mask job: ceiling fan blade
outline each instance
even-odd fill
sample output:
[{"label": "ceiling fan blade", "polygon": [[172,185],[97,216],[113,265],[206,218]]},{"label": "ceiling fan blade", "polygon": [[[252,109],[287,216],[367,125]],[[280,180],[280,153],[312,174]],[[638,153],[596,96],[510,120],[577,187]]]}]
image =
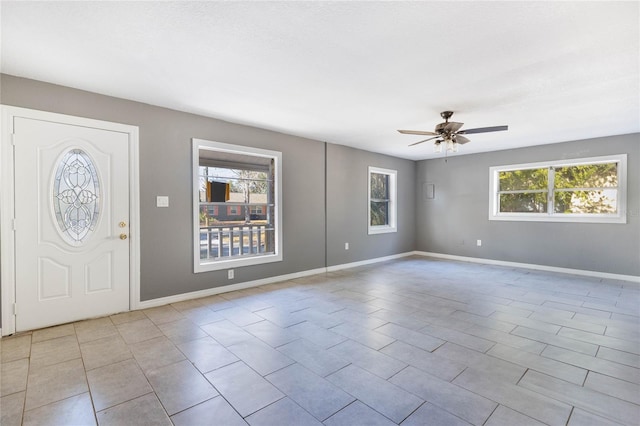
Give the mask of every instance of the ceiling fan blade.
[{"label": "ceiling fan blade", "polygon": [[420,144],[439,137],[441,136],[439,135],[421,141],[410,144],[409,146],[412,146]]},{"label": "ceiling fan blade", "polygon": [[453,133],[458,131],[463,125],[465,123],[452,122],[448,122],[444,127],[444,131]]},{"label": "ceiling fan blade", "polygon": [[506,125],[502,125],[504,126],[498,126],[488,127],[469,129],[462,130],[457,133],[461,134],[467,134],[482,133],[489,132],[504,131],[508,130],[508,126]]},{"label": "ceiling fan blade", "polygon": [[455,142],[459,144],[465,144],[469,142],[471,140],[459,134],[458,133],[455,137]]},{"label": "ceiling fan blade", "polygon": [[405,130],[399,130],[397,131],[403,134],[420,135],[439,136],[439,133],[432,132],[428,131],[423,131]]}]

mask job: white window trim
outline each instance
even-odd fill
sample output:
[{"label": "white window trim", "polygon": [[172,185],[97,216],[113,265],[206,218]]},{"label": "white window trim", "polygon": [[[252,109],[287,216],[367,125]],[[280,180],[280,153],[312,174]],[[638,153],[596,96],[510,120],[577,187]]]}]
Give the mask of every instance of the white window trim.
[{"label": "white window trim", "polygon": [[[367,182],[368,193],[367,196],[367,219],[368,233],[369,235],[376,234],[397,232],[397,171],[395,170],[381,168],[370,166],[368,167]],[[385,174],[389,176],[389,224],[385,225],[371,226],[371,173]]]},{"label": "white window trim", "polygon": [[[627,173],[627,154],[617,154],[617,155],[542,162],[490,167],[489,202],[489,220],[508,221],[568,222],[589,223],[626,223]],[[507,171],[553,167],[618,162],[618,175],[617,214],[566,214],[549,212],[545,213],[499,213],[499,200],[498,196],[499,182],[499,172]]]},{"label": "white window trim", "polygon": [[[283,260],[282,225],[282,152],[274,151],[224,143],[193,138],[192,143],[192,189],[193,211],[193,243],[194,273],[206,272],[276,262]],[[270,158],[274,158],[274,175],[275,179],[274,196],[275,207],[274,211],[275,239],[275,254],[243,258],[239,257],[230,259],[210,261],[205,263],[201,263],[199,254],[200,246],[199,213],[199,152],[201,148],[230,153],[243,154],[249,154],[254,156]]]}]

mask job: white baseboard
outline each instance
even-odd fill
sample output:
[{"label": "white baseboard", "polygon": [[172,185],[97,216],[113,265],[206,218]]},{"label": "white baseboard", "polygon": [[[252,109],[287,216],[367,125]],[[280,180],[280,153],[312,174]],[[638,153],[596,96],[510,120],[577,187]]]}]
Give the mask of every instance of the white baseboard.
[{"label": "white baseboard", "polygon": [[150,308],[183,301],[193,299],[199,298],[250,288],[287,280],[346,269],[395,259],[408,256],[415,254],[414,251],[400,254],[370,259],[363,261],[356,262],[315,269],[289,274],[271,277],[263,279],[228,285],[192,292],[143,301],[138,303],[134,310]]},{"label": "white baseboard", "polygon": [[235,291],[308,276],[358,267],[414,255],[475,263],[521,268],[601,278],[640,282],[640,276],[634,276],[609,273],[532,264],[469,257],[421,251],[413,251],[404,253],[360,261],[304,271],[235,284],[221,286],[209,289],[149,300],[140,302],[136,309],[145,309],[183,301]]},{"label": "white baseboard", "polygon": [[393,255],[376,258],[355,262],[337,265],[326,267],[327,272],[331,272],[340,270],[344,269],[348,269],[357,267],[396,259],[413,255],[416,253],[414,252],[408,252],[404,253]]},{"label": "white baseboard", "polygon": [[193,299],[205,297],[233,291],[245,289],[264,285],[318,274],[326,272],[326,268],[319,268],[300,272],[277,276],[234,284],[226,285],[209,289],[186,293],[154,299],[139,302],[135,309],[145,309],[183,301]]},{"label": "white baseboard", "polygon": [[[626,275],[592,271],[523,263],[469,257],[422,251],[413,251],[404,253],[333,266],[320,268],[235,284],[227,285],[209,289],[170,296],[140,302],[134,310],[151,308],[193,299],[239,290],[250,288],[293,279],[367,265],[414,255],[451,260],[483,264],[538,270],[610,279],[621,280],[640,283],[640,276]],[[2,331],[0,327],[0,340],[2,337]]]},{"label": "white baseboard", "polygon": [[594,271],[558,267],[543,265],[522,263],[470,257],[419,251],[415,251],[413,254],[422,256],[476,263],[512,267],[529,269],[578,275],[635,282],[640,283],[640,276],[618,274]]}]

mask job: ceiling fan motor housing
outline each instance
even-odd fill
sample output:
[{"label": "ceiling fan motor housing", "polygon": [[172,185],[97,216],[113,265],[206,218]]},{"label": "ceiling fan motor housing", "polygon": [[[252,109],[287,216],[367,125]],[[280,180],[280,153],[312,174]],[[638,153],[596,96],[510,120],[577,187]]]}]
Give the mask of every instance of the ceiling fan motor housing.
[{"label": "ceiling fan motor housing", "polygon": [[448,122],[449,118],[453,115],[453,111],[444,111],[439,114],[446,121],[435,126],[435,132],[411,130],[398,130],[398,132],[405,134],[429,136],[429,138],[410,144],[410,146],[417,145],[435,139],[435,147],[440,148],[442,142],[447,142],[447,149],[457,152],[457,144],[465,144],[471,141],[465,135],[475,133],[483,133],[509,130],[507,125],[460,130],[464,123],[452,122]]},{"label": "ceiling fan motor housing", "polygon": [[441,117],[445,119],[445,122],[436,125],[435,132],[445,136],[449,136],[453,133],[463,125],[463,123],[459,123],[449,122],[448,119],[453,115],[453,111],[444,111],[440,113]]},{"label": "ceiling fan motor housing", "polygon": [[455,131],[454,128],[458,128],[462,127],[463,123],[448,122],[444,122],[436,125],[435,130],[435,132],[441,134],[452,133]]}]

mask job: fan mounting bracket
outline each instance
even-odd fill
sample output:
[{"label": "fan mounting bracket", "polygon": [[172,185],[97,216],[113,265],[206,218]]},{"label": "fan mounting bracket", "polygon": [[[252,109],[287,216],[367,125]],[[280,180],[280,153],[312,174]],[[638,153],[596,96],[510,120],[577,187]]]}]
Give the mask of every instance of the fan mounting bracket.
[{"label": "fan mounting bracket", "polygon": [[447,121],[453,115],[453,111],[444,111],[440,113],[441,117]]}]

